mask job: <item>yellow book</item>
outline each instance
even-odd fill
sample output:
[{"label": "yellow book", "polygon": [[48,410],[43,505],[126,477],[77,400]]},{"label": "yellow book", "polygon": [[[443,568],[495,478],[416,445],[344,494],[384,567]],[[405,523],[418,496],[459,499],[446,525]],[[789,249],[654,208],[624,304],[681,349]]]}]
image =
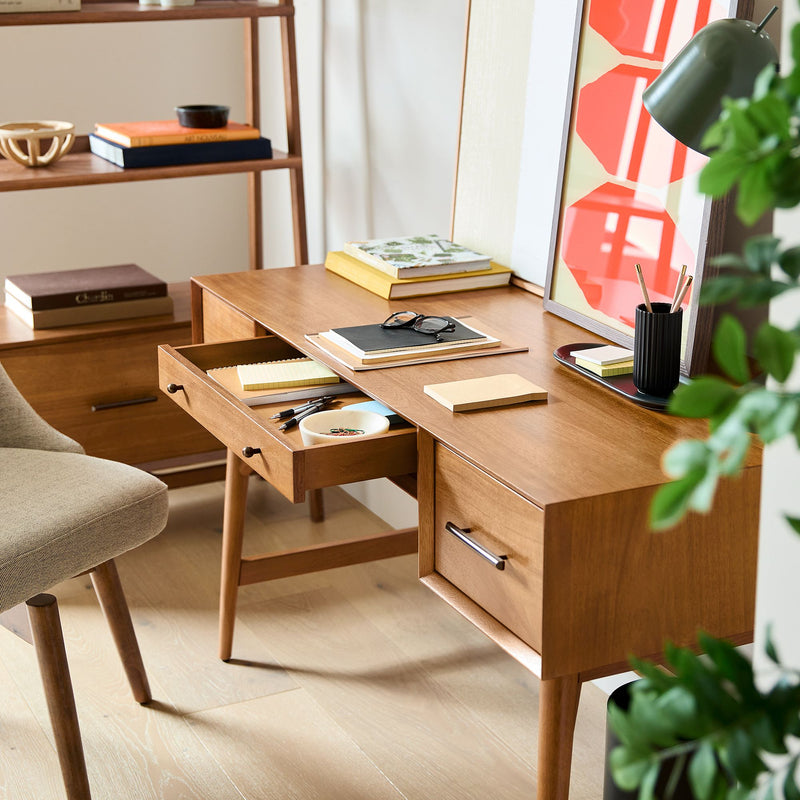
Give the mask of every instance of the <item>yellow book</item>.
[{"label": "yellow book", "polygon": [[618,362],[607,365],[602,365],[577,357],[575,357],[575,363],[584,369],[602,377],[608,377],[618,375],[633,373],[633,358],[623,362]]},{"label": "yellow book", "polygon": [[491,269],[462,273],[435,275],[409,279],[396,279],[341,251],[332,251],[327,254],[325,262],[326,269],[385,299],[430,295],[456,291],[479,289],[508,285],[512,271],[508,268],[492,262]]},{"label": "yellow book", "polygon": [[95,123],[95,134],[104,139],[126,147],[133,147],[189,143],[227,141],[259,138],[259,129],[243,123],[231,122],[221,128],[189,128],[180,125],[177,119],[169,120]]},{"label": "yellow book", "polygon": [[242,389],[250,391],[259,389],[339,383],[339,376],[323,364],[309,357],[241,365],[236,366],[237,372]]}]

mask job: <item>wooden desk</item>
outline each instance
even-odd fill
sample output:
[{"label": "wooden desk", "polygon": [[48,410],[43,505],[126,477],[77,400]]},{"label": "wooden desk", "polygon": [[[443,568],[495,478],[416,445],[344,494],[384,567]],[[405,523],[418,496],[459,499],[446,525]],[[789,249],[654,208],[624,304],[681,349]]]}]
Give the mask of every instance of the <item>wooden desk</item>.
[{"label": "wooden desk", "polygon": [[[325,362],[357,387],[386,404],[416,426],[420,579],[540,678],[538,798],[567,798],[575,716],[582,681],[625,670],[629,654],[658,658],[667,639],[682,645],[694,643],[698,628],[741,644],[751,639],[753,628],[761,452],[753,453],[740,479],[721,485],[712,515],[692,517],[668,533],[650,533],[646,515],[652,494],[665,480],[659,466],[662,453],[677,439],[704,435],[705,424],[642,409],[559,365],[551,355],[560,344],[600,340],[576,326],[543,312],[538,298],[512,287],[388,303],[316,266],[209,276],[193,280],[193,320],[196,339],[275,334],[278,340]],[[303,335],[334,327],[377,321],[406,306],[423,313],[470,315],[531,349],[527,352],[352,373],[309,344]],[[422,392],[424,384],[514,371],[549,390],[549,402],[454,415]],[[242,410],[230,408],[225,423],[218,422],[223,405],[204,418],[204,375],[195,365],[179,365],[180,352],[162,348],[161,384],[187,381],[187,389],[172,396],[231,447],[228,482],[237,486],[240,448],[254,437],[253,427],[241,436],[231,419]],[[302,483],[304,464],[316,476],[312,457],[352,443],[309,448],[283,443],[292,453],[293,478],[283,492],[319,485],[319,480]],[[445,530],[448,521],[465,530],[484,547],[508,558],[501,572]],[[390,463],[406,450],[385,445],[384,474],[402,474],[407,465]],[[257,466],[267,478],[279,481],[279,451]],[[344,481],[355,459],[337,458],[339,483]],[[265,428],[258,442],[273,448],[275,435]],[[242,508],[227,508],[226,516],[235,522]]]}]

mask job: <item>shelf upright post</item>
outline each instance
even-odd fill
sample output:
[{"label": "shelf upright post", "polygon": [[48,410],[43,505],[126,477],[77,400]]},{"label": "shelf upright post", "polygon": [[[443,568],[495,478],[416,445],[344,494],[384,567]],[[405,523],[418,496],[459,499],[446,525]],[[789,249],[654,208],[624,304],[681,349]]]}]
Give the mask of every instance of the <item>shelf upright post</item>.
[{"label": "shelf upright post", "polygon": [[[260,129],[261,117],[260,88],[259,17],[253,17],[244,19],[245,47],[246,122]],[[259,269],[263,267],[263,219],[262,181],[260,172],[249,172],[247,176],[248,186],[249,238],[249,269]]]},{"label": "shelf upright post", "polygon": [[293,0],[280,0],[280,5],[287,6],[290,12],[281,18],[281,25],[284,83],[284,92],[286,112],[288,148],[288,156],[297,158],[297,166],[290,167],[290,175],[294,231],[295,260],[297,264],[308,264],[308,253],[300,125],[295,26],[295,12]]}]

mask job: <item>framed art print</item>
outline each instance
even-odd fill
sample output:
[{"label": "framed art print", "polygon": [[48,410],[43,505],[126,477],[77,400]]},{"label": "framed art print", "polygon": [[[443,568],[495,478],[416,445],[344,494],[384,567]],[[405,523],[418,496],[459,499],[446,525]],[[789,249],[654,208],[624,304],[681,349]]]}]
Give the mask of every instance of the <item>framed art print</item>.
[{"label": "framed art print", "polygon": [[720,246],[721,228],[722,207],[697,191],[697,177],[707,159],[676,141],[652,119],[642,104],[642,92],[695,33],[711,21],[736,14],[736,0],[584,0],[579,16],[577,53],[561,183],[544,292],[544,308],[625,346],[632,346],[635,308],[643,300],[634,265],[640,263],[651,301],[671,302],[682,264],[695,279],[685,302],[682,354],[683,371],[689,373],[705,356],[697,347],[698,329],[711,326],[710,314],[701,320],[698,298],[706,260]]}]

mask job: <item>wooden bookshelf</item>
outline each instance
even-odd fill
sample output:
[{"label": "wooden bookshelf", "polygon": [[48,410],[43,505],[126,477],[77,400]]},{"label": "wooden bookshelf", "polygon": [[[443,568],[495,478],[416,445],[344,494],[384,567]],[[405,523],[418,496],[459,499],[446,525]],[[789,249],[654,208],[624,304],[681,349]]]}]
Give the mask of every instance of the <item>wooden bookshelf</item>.
[{"label": "wooden bookshelf", "polygon": [[[157,344],[182,344],[192,340],[187,301],[189,284],[175,285],[169,291],[176,299],[176,311],[172,318],[137,319],[34,332],[0,307],[0,360],[33,406],[54,425],[81,441],[90,453],[138,464],[208,458],[205,454],[219,444],[195,425],[173,418],[171,403],[158,399],[137,403],[136,393],[159,395],[156,379]],[[300,129],[293,0],[264,3],[253,0],[197,0],[196,5],[173,8],[139,4],[137,0],[102,2],[83,0],[79,11],[0,14],[0,27],[241,19],[244,31],[246,122],[260,129],[259,19],[273,18],[280,27],[288,152],[273,149],[273,158],[267,159],[124,169],[90,153],[88,132],[78,136],[70,153],[49,167],[28,168],[0,157],[0,193],[241,173],[247,174],[249,267],[262,268],[264,248],[261,173],[277,170],[289,170],[295,262],[305,264],[308,260]],[[91,363],[102,363],[111,383],[118,368],[121,381],[133,392],[131,404],[100,413],[87,410],[97,398],[114,397],[116,390],[98,384],[81,393],[76,385],[71,407],[52,397],[47,373],[57,368],[65,383],[80,383],[79,371]],[[198,480],[208,479],[212,474],[207,468],[198,471]],[[119,391],[122,401],[130,392]]]}]

